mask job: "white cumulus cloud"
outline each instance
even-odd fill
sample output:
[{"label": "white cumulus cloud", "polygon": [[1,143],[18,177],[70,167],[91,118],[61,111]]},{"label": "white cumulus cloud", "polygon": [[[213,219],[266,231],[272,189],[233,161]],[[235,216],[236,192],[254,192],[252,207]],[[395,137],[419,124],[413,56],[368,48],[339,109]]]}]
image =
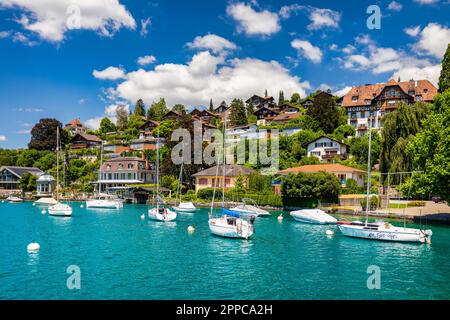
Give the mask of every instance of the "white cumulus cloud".
[{"label": "white cumulus cloud", "polygon": [[4,135],[0,135],[0,142],[2,142],[7,141],[7,137]]},{"label": "white cumulus cloud", "polygon": [[139,57],[137,61],[139,65],[145,66],[153,63],[156,62],[156,57],[155,57],[152,55],[148,55],[140,57]]},{"label": "white cumulus cloud", "polygon": [[317,47],[312,45],[309,41],[297,39],[296,39],[291,42],[291,46],[296,49],[298,54],[306,58],[314,63],[318,63],[321,62],[322,58],[322,51]]},{"label": "white cumulus cloud", "polygon": [[257,11],[250,5],[242,2],[229,4],[226,10],[227,14],[235,20],[238,23],[237,32],[243,32],[248,35],[253,36],[269,36],[281,30],[278,14],[267,10]]},{"label": "white cumulus cloud", "polygon": [[397,11],[397,12],[402,10],[403,6],[402,4],[395,1],[393,1],[389,3],[388,8],[389,10],[393,11]]},{"label": "white cumulus cloud", "polygon": [[191,42],[187,43],[187,47],[194,49],[205,49],[210,50],[215,53],[220,53],[227,50],[233,50],[237,49],[236,44],[224,38],[214,34],[208,34],[204,36],[198,36]]},{"label": "white cumulus cloud", "polygon": [[312,22],[306,27],[310,30],[315,30],[326,27],[333,28],[338,28],[341,16],[342,15],[338,12],[328,9],[312,8],[310,13],[309,18]]},{"label": "white cumulus cloud", "polygon": [[110,67],[100,71],[96,70],[93,71],[93,76],[98,79],[107,80],[114,80],[121,79],[125,78],[125,73],[124,69],[110,66]]},{"label": "white cumulus cloud", "polygon": [[59,42],[63,40],[66,32],[72,29],[78,29],[93,30],[104,36],[110,36],[123,27],[131,29],[135,29],[136,23],[129,11],[117,0],[63,0],[53,1],[47,0],[43,1],[31,0],[2,0],[0,3],[0,8],[15,8],[23,10],[22,15],[17,21],[24,29],[36,34],[43,40],[54,42]]},{"label": "white cumulus cloud", "polygon": [[416,26],[410,27],[403,29],[403,30],[406,34],[412,37],[416,37],[420,32],[420,25]]},{"label": "white cumulus cloud", "polygon": [[433,56],[441,60],[445,52],[450,41],[450,28],[441,25],[437,23],[430,23],[418,34],[419,40],[413,47],[423,54]]}]

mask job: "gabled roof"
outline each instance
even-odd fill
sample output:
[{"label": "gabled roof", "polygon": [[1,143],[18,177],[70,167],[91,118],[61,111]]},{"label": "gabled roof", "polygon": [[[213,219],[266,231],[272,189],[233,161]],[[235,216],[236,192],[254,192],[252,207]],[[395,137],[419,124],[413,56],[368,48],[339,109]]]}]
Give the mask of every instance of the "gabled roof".
[{"label": "gabled roof", "polygon": [[0,169],[0,171],[3,171],[5,169],[9,171],[14,175],[19,178],[21,178],[25,173],[29,173],[37,177],[38,177],[44,174],[44,172],[38,168],[34,167],[27,167],[9,166],[2,166]]},{"label": "gabled roof", "polygon": [[76,140],[77,137],[80,137],[87,141],[94,142],[96,142],[101,143],[102,141],[102,139],[101,139],[95,135],[83,133],[78,133],[70,140],[72,141]]},{"label": "gabled roof", "polygon": [[348,145],[342,142],[331,138],[325,135],[321,135],[321,136],[304,144],[304,146],[308,145],[322,138],[326,138],[332,141],[339,143],[339,144],[348,146]]},{"label": "gabled roof", "polygon": [[140,129],[146,128],[145,127],[149,124],[153,124],[155,126],[159,126],[159,122],[152,120],[146,120],[146,122],[145,123],[141,125]]},{"label": "gabled roof", "polygon": [[294,174],[302,172],[303,173],[315,173],[319,172],[338,173],[344,172],[345,173],[356,173],[365,174],[366,171],[355,168],[350,167],[340,164],[316,164],[314,165],[307,165],[296,167],[294,167],[279,171],[278,173],[282,175],[286,175],[292,173]]},{"label": "gabled roof", "polygon": [[85,127],[81,122],[79,118],[75,118],[77,119],[73,119],[66,124],[65,127],[83,127],[83,128]]},{"label": "gabled roof", "polygon": [[275,114],[279,114],[279,112],[271,108],[266,107],[264,106],[261,107],[256,110],[255,110],[253,114],[257,114],[264,109],[268,110]]},{"label": "gabled roof", "polygon": [[278,114],[275,118],[274,116],[273,121],[289,121],[297,118],[301,116],[301,113],[297,112],[293,113],[284,113]]},{"label": "gabled roof", "polygon": [[[397,82],[391,79],[388,83],[369,84],[361,86],[352,87],[348,93],[343,96],[343,101],[342,105],[345,107],[359,106],[364,105],[366,100],[371,100],[378,96],[386,87],[398,85],[402,90],[404,92],[409,95],[409,91],[414,91],[414,95],[411,95],[415,98],[416,94],[422,96],[422,101],[432,101],[437,93],[437,89],[430,81],[426,80],[413,80],[407,81]],[[357,96],[359,98],[355,101],[351,100],[353,96]]]},{"label": "gabled roof", "polygon": [[[245,175],[243,176],[249,175],[255,171],[242,165],[238,165],[234,164],[235,165],[226,165],[225,168],[225,176],[228,177],[236,177],[240,175]],[[204,170],[203,170],[192,175],[193,176],[197,177],[206,176],[215,176],[217,171],[217,165]],[[223,175],[223,167],[221,164],[219,167],[219,175]]]}]

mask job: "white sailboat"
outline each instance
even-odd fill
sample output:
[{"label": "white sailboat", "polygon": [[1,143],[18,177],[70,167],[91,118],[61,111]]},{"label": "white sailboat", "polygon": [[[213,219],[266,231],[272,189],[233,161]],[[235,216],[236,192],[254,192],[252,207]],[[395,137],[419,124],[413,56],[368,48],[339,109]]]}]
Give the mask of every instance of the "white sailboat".
[{"label": "white sailboat", "polygon": [[223,237],[231,238],[248,239],[252,237],[255,231],[254,228],[255,215],[247,215],[248,220],[243,217],[237,212],[230,210],[224,209],[225,179],[225,174],[226,158],[225,154],[226,140],[226,112],[225,114],[224,120],[223,161],[222,193],[222,207],[220,216],[213,216],[216,186],[219,168],[219,159],[221,159],[221,152],[222,148],[219,149],[218,161],[217,162],[216,176],[214,181],[213,198],[212,196],[211,206],[209,214],[209,227],[212,234]]},{"label": "white sailboat", "polygon": [[257,203],[252,199],[248,198],[243,198],[242,200],[243,204],[240,204],[232,208],[229,209],[244,215],[264,216],[268,216],[271,214],[266,210],[262,209],[258,207]]},{"label": "white sailboat", "polygon": [[48,211],[49,215],[56,216],[70,217],[72,214],[72,209],[69,205],[59,202],[59,152],[60,148],[59,129],[59,125],[57,128],[57,142],[56,149],[57,161],[56,165],[57,169],[57,176],[56,195],[56,199],[57,203],[48,207]]},{"label": "white sailboat", "polygon": [[114,209],[119,209],[123,207],[123,205],[122,201],[115,200],[113,196],[106,194],[102,194],[101,191],[101,186],[102,172],[101,168],[103,164],[103,142],[102,140],[101,153],[101,159],[99,172],[98,185],[98,192],[95,199],[87,200],[86,203],[86,208],[91,208]]},{"label": "white sailboat", "polygon": [[173,211],[166,207],[162,200],[163,199],[159,199],[159,135],[156,145],[156,194],[154,193],[155,207],[148,210],[148,215],[149,219],[159,221],[165,222],[174,221],[177,216],[177,212]]},{"label": "white sailboat", "polygon": [[368,160],[368,166],[367,189],[366,212],[365,223],[358,222],[338,222],[340,231],[346,236],[374,240],[378,240],[402,242],[410,242],[431,243],[432,230],[427,230],[410,228],[398,227],[386,222],[368,223],[368,217],[370,205],[370,184],[371,162],[371,121],[369,118],[369,137]]},{"label": "white sailboat", "polygon": [[7,201],[11,203],[14,203],[23,202],[23,199],[19,197],[13,196],[12,195],[8,197],[7,196],[6,201]]},{"label": "white sailboat", "polygon": [[[186,212],[191,213],[196,211],[197,209],[192,202],[181,202],[181,192],[183,176],[183,168],[184,166],[182,162],[180,170],[179,183],[177,190],[176,199],[176,201],[177,205],[173,207],[174,210],[178,212]],[[180,197],[180,201],[178,203],[178,197]]]},{"label": "white sailboat", "polygon": [[323,210],[317,209],[300,209],[302,210],[298,210],[290,212],[290,214],[293,218],[294,220],[305,223],[316,224],[335,224],[337,223],[337,219],[329,215],[325,212]]}]

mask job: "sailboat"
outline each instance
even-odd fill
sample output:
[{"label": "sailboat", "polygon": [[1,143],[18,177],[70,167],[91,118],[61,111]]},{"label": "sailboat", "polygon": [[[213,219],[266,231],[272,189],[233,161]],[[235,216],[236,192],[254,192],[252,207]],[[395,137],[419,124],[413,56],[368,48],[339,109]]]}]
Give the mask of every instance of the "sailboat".
[{"label": "sailboat", "polygon": [[249,215],[245,216],[249,219],[244,219],[241,214],[235,211],[226,209],[224,207],[225,181],[226,155],[225,157],[226,137],[226,112],[225,114],[224,121],[223,162],[222,189],[222,207],[220,216],[213,216],[216,186],[219,169],[219,159],[221,159],[222,146],[219,150],[213,193],[209,215],[209,227],[212,234],[223,237],[231,238],[248,239],[252,237],[254,233],[254,227],[255,215]]},{"label": "sailboat", "polygon": [[122,201],[115,200],[113,196],[107,194],[103,194],[102,195],[101,190],[102,170],[101,169],[103,162],[103,142],[102,140],[101,153],[101,157],[98,182],[98,192],[95,199],[87,200],[86,203],[86,208],[92,208],[115,209],[119,209],[123,207],[123,205]]},{"label": "sailboat", "polygon": [[57,176],[56,195],[56,199],[57,203],[53,205],[49,206],[48,211],[49,215],[56,216],[70,217],[72,214],[72,209],[69,205],[59,202],[59,152],[61,144],[60,142],[59,133],[59,125],[57,128],[57,142],[56,149],[57,161],[56,165],[57,169]]},{"label": "sailboat", "polygon": [[368,217],[370,205],[370,185],[371,163],[371,121],[369,118],[369,138],[368,157],[367,180],[367,192],[366,209],[365,222],[363,223],[359,221],[351,222],[338,222],[339,230],[346,236],[374,240],[378,240],[402,242],[410,242],[431,243],[432,230],[427,230],[394,226],[387,222],[382,222],[368,223]]},{"label": "sailboat", "polygon": [[156,145],[156,192],[153,193],[156,207],[148,209],[148,217],[153,220],[167,222],[176,220],[177,213],[173,211],[166,207],[163,200],[159,196],[159,134],[158,139]]},{"label": "sailboat", "polygon": [[[173,207],[174,210],[180,212],[195,212],[197,209],[192,202],[181,202],[181,192],[183,176],[183,164],[182,162],[180,170],[179,183],[177,190],[176,199],[177,205]],[[178,197],[180,197],[180,201],[178,203]]]}]

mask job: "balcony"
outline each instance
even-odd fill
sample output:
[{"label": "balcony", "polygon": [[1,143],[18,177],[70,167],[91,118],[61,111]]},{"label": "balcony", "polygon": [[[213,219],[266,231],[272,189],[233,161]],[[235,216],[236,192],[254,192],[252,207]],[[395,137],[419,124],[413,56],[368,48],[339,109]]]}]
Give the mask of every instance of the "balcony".
[{"label": "balcony", "polygon": [[367,125],[363,124],[362,124],[358,126],[357,129],[359,131],[364,131],[368,130],[368,129]]}]

